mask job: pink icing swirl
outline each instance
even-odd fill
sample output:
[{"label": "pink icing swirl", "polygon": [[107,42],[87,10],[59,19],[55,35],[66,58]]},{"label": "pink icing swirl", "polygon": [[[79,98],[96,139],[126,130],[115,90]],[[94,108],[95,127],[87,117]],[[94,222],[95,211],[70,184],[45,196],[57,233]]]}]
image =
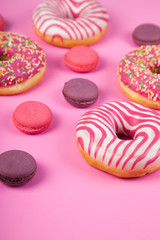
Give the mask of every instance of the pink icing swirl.
[{"label": "pink icing swirl", "polygon": [[20,34],[13,33],[7,32],[0,32],[0,60],[1,58],[0,65],[0,87],[12,86],[13,85],[18,84],[25,81],[33,76],[37,73],[41,71],[41,69],[45,66],[46,62],[46,60],[45,55],[41,47],[36,43],[31,40],[27,37]]},{"label": "pink icing swirl", "polygon": [[[128,86],[127,87],[145,97],[154,101],[159,101],[160,99],[160,73],[159,75],[160,67],[160,45],[150,45],[148,46],[141,46],[140,48],[136,49],[125,55],[124,59],[120,62],[118,69],[118,74],[120,78],[124,85]],[[157,72],[155,71],[158,70]]]},{"label": "pink icing swirl", "polygon": [[[151,168],[160,164],[160,115],[155,112],[154,111],[135,103],[129,102],[111,102],[100,106],[89,111],[81,117],[77,125],[76,131],[76,135],[78,143],[87,154],[98,161],[103,162],[107,165],[122,170],[142,170],[147,168]],[[131,137],[131,140],[123,140],[116,137],[120,132]]]}]

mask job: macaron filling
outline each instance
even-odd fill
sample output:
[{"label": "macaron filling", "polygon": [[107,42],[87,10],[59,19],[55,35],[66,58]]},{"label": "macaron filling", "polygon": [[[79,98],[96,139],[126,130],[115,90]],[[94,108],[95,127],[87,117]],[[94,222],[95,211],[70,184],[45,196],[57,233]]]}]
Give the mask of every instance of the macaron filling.
[{"label": "macaron filling", "polygon": [[8,185],[12,185],[16,184],[14,185],[20,184],[20,185],[27,182],[35,175],[36,171],[33,172],[33,173],[28,176],[24,177],[15,178],[15,179],[13,178],[1,175],[0,176],[0,180],[7,184]]}]

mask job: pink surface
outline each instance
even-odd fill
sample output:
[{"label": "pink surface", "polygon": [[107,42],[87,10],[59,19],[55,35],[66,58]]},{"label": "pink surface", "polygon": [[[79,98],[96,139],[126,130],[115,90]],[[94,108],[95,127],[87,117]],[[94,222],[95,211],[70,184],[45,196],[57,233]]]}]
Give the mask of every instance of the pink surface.
[{"label": "pink surface", "polygon": [[[100,1],[108,11],[110,15],[110,21],[107,32],[103,39],[93,46],[100,56],[100,61],[97,68],[92,72],[83,74],[75,73],[68,69],[64,64],[63,57],[68,50],[55,47],[43,42],[33,31],[31,18],[33,10],[41,0],[30,0],[26,1],[14,0],[14,5],[11,0],[5,0],[1,5],[1,11],[6,21],[6,30],[27,35],[40,44],[46,53],[47,59],[47,71],[41,83],[29,91],[20,95],[12,96],[0,96],[1,106],[0,120],[1,152],[13,149],[25,150],[36,159],[38,166],[37,175],[26,185],[19,188],[11,188],[0,183],[0,214],[0,239],[7,240],[36,240],[62,240],[66,239],[75,240],[89,239],[96,240],[116,239],[133,240],[159,239],[160,235],[159,229],[160,201],[160,170],[154,173],[141,178],[128,180],[120,179],[95,169],[88,165],[80,154],[75,141],[75,127],[80,117],[87,110],[74,108],[65,101],[61,91],[65,82],[74,77],[83,77],[94,81],[99,88],[99,98],[94,106],[110,101],[127,99],[120,89],[117,79],[117,67],[120,61],[126,53],[137,47],[130,36],[136,25],[147,22],[159,24],[159,0],[147,1],[130,1],[124,0]],[[49,129],[43,133],[34,136],[21,133],[14,125],[12,121],[12,114],[17,105],[23,102],[33,100],[42,102],[48,105],[53,113],[53,121]]]}]

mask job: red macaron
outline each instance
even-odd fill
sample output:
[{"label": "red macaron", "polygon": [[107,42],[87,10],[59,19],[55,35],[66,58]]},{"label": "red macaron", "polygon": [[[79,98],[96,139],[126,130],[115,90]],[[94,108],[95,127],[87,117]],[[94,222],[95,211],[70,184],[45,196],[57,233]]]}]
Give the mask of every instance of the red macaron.
[{"label": "red macaron", "polygon": [[65,54],[64,59],[64,63],[72,70],[78,72],[88,72],[96,68],[97,65],[99,61],[99,56],[96,51],[92,48],[87,46],[77,46],[72,48]]},{"label": "red macaron", "polygon": [[0,31],[4,31],[5,26],[5,22],[3,17],[2,16],[1,14],[0,16]]},{"label": "red macaron", "polygon": [[49,126],[52,120],[52,113],[49,107],[43,103],[35,101],[29,101],[22,103],[17,107],[13,113],[13,117],[12,118],[15,125],[18,129],[25,133],[32,134],[36,134],[45,131]]}]

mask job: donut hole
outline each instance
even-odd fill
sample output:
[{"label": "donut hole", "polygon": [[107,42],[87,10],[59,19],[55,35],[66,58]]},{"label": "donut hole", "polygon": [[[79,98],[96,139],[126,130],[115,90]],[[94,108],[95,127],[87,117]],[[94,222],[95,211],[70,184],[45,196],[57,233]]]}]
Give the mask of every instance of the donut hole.
[{"label": "donut hole", "polygon": [[127,135],[126,134],[121,132],[122,133],[116,133],[117,137],[121,140],[132,140],[133,138],[131,136]]},{"label": "donut hole", "polygon": [[75,20],[80,16],[78,14],[72,13],[72,14],[68,16],[68,15],[62,17],[65,18],[67,21],[67,19],[70,20]]},{"label": "donut hole", "polygon": [[0,55],[0,61],[8,61],[12,58],[11,57],[7,56],[4,56]]},{"label": "donut hole", "polygon": [[160,74],[160,66],[155,66],[151,68],[150,71],[154,74]]}]

